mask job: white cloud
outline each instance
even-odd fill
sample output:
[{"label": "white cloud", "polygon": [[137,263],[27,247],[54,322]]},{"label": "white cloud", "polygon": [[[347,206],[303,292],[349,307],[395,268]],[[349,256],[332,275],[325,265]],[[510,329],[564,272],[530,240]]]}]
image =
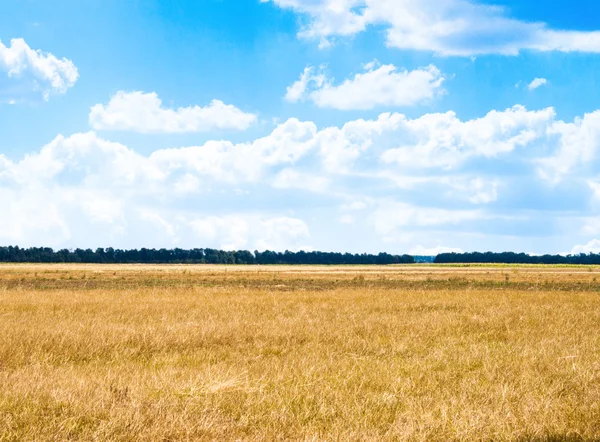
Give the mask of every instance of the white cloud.
[{"label": "white cloud", "polygon": [[316,192],[327,192],[329,185],[329,179],[324,177],[301,173],[291,168],[286,168],[276,175],[272,183],[273,187],[281,189],[290,189],[294,188]]},{"label": "white cloud", "polygon": [[596,178],[594,179],[588,179],[587,182],[588,185],[593,194],[593,196],[596,201],[600,201],[600,181]]},{"label": "white cloud", "polygon": [[176,194],[189,194],[194,193],[199,191],[202,183],[200,178],[195,176],[191,173],[187,173],[179,179],[174,183],[173,189]]},{"label": "white cloud", "polygon": [[123,214],[124,210],[123,203],[120,199],[114,198],[110,193],[102,192],[98,192],[91,198],[83,200],[82,205],[82,210],[88,217],[92,223],[117,224],[123,221]]},{"label": "white cloud", "polygon": [[596,254],[600,253],[600,240],[596,239],[593,239],[588,243],[584,245],[578,245],[573,248],[571,252],[571,254],[579,254],[583,253],[587,254],[592,253]]},{"label": "white cloud", "polygon": [[258,225],[261,236],[256,242],[256,247],[262,250],[268,249],[273,250],[278,250],[289,249],[294,251],[301,250],[312,250],[312,247],[307,245],[304,241],[308,240],[310,236],[310,232],[306,223],[299,219],[287,217],[262,219]]},{"label": "white cloud", "polygon": [[218,100],[211,101],[209,105],[204,107],[196,106],[174,109],[164,108],[161,101],[156,93],[132,92],[119,91],[112,97],[107,105],[97,104],[92,107],[89,116],[89,124],[96,130],[111,130],[132,131],[144,133],[186,133],[207,131],[217,129],[224,129],[245,130],[257,121],[257,117],[253,114],[244,112],[234,106],[225,104]]},{"label": "white cloud", "polygon": [[319,40],[324,48],[334,38],[354,35],[364,31],[370,26],[382,26],[387,29],[387,45],[394,48],[431,51],[446,56],[469,56],[485,54],[498,54],[515,55],[524,50],[569,52],[574,51],[600,53],[600,31],[554,30],[543,23],[523,21],[509,16],[505,8],[474,1],[460,0],[270,0],[277,6],[294,10],[307,19],[298,37]]},{"label": "white cloud", "polygon": [[[70,177],[84,175],[87,182],[107,180],[118,186],[141,186],[146,192],[154,191],[154,187],[168,185],[170,194],[193,194],[210,187],[211,182],[233,184],[262,182],[282,189],[299,188],[317,192],[326,191],[337,175],[390,180],[403,189],[409,189],[425,184],[437,183],[447,189],[467,194],[470,202],[480,204],[496,201],[500,182],[494,177],[486,178],[475,175],[466,169],[455,175],[454,169],[467,166],[468,160],[476,158],[493,159],[515,155],[526,165],[550,176],[564,176],[580,164],[589,163],[594,157],[600,141],[600,112],[589,113],[571,123],[557,120],[553,108],[530,112],[520,105],[503,111],[493,111],[478,119],[462,121],[453,112],[427,114],[413,120],[400,113],[383,113],[377,119],[351,121],[340,127],[330,126],[319,130],[314,123],[291,119],[279,125],[268,135],[253,141],[235,144],[225,140],[208,142],[199,146],[157,150],[148,156],[143,156],[121,144],[103,140],[94,133],[76,134],[67,138],[60,136],[36,153],[28,155],[15,164],[0,154],[0,179],[26,184],[34,176],[37,181],[51,180],[63,175]],[[542,141],[543,149],[524,150]],[[433,168],[440,169],[435,175],[427,171]]]},{"label": "white cloud", "polygon": [[[257,182],[264,178],[268,170],[276,170],[294,163],[316,147],[315,137],[317,130],[313,122],[301,122],[295,119],[291,119],[280,125],[269,135],[249,143],[234,144],[228,141],[210,141],[202,146],[196,146],[173,149],[165,149],[153,152],[148,159],[149,163],[168,173],[184,172],[200,178],[209,178],[217,181],[229,183]],[[285,184],[281,180],[278,184]]]},{"label": "white cloud", "polygon": [[326,80],[325,74],[315,74],[315,69],[311,66],[307,66],[297,81],[287,88],[285,99],[291,102],[297,102],[305,98],[309,85],[314,84],[318,88],[322,87]]},{"label": "white cloud", "polygon": [[382,155],[383,162],[395,164],[408,169],[436,167],[446,169],[453,169],[470,158],[478,156],[491,158],[510,153],[519,147],[524,147],[544,135],[547,128],[554,121],[555,113],[551,107],[540,111],[529,111],[521,105],[502,111],[492,111],[482,118],[461,122],[453,112],[442,114],[428,114],[413,120],[399,117],[396,128],[402,128],[408,136],[398,140],[401,147],[386,150]]},{"label": "white cloud", "polygon": [[487,204],[496,201],[498,197],[498,189],[499,185],[498,181],[488,181],[479,177],[465,180],[463,179],[458,179],[450,180],[449,184],[452,188],[461,192],[467,196],[469,201],[474,204]]},{"label": "white cloud", "polygon": [[425,247],[420,245],[410,249],[408,253],[415,256],[436,256],[443,253],[463,253],[463,250],[459,248],[454,248],[442,246],[430,247]]},{"label": "white cloud", "polygon": [[314,68],[306,67],[299,80],[289,87],[285,98],[292,102],[309,99],[319,107],[343,110],[361,110],[372,109],[379,106],[393,107],[410,106],[432,99],[443,92],[441,86],[445,78],[434,65],[411,71],[404,70],[398,71],[394,65],[383,65],[376,68],[376,62],[366,64],[364,73],[360,73],[338,85],[334,85],[333,80],[328,78],[321,72],[316,73]]},{"label": "white cloud", "polygon": [[451,210],[432,207],[420,207],[400,202],[392,201],[381,201],[378,208],[373,213],[373,222],[376,233],[383,237],[392,237],[396,235],[406,233],[413,229],[437,227],[452,225],[457,225],[465,222],[485,219],[487,215],[483,212],[479,210]]},{"label": "white cloud", "polygon": [[[51,94],[63,94],[70,88],[74,86],[79,76],[78,71],[72,61],[65,58],[59,59],[53,54],[31,49],[23,39],[18,38],[10,40],[10,46],[5,46],[0,40],[0,71],[6,72],[9,78],[18,82],[24,83],[29,92],[40,92],[47,101]],[[9,102],[15,103],[18,97],[10,97]],[[10,89],[6,94],[11,94]]]},{"label": "white cloud", "polygon": [[544,179],[552,183],[556,184],[578,167],[584,165],[589,166],[595,158],[600,145],[600,112],[599,110],[586,114],[582,118],[578,117],[571,123],[560,121],[554,121],[547,129],[547,135],[551,143],[556,146],[550,155],[537,161],[539,175]]},{"label": "white cloud", "polygon": [[497,177],[482,178],[476,171],[466,174],[455,174],[450,171],[444,171],[441,173],[428,173],[424,175],[413,176],[409,175],[404,175],[396,171],[382,169],[382,171],[375,175],[382,179],[390,180],[399,189],[410,191],[422,189],[434,189],[434,191],[444,195],[457,202],[462,202],[466,201],[478,205],[491,203],[497,201],[499,194],[499,189],[505,185],[499,173]]},{"label": "white cloud", "polygon": [[535,78],[528,86],[528,88],[530,91],[538,88],[547,84],[548,83],[547,79],[543,78]]},{"label": "white cloud", "polygon": [[[502,111],[493,111],[479,119],[461,120],[453,113],[429,114],[413,119],[398,113],[384,113],[375,119],[350,121],[343,125],[318,128],[313,122],[291,119],[277,126],[269,135],[247,142],[209,141],[201,145],[157,150],[146,156],[122,144],[103,139],[93,132],[58,137],[39,150],[14,161],[0,154],[0,196],[4,209],[0,222],[0,243],[45,244],[54,246],[87,245],[146,246],[192,246],[303,247],[310,236],[304,218],[317,222],[316,213],[323,219],[368,226],[371,236],[385,242],[409,245],[444,243],[442,233],[459,230],[463,224],[476,231],[496,221],[501,229],[505,221],[528,218],[530,212],[509,218],[498,212],[497,201],[511,205],[503,191],[510,185],[530,185],[538,173],[580,185],[587,182],[593,194],[598,179],[593,160],[600,145],[600,112],[595,112],[569,122],[557,120],[553,108],[533,111],[518,106]],[[413,241],[410,236],[416,232],[422,237]],[[437,233],[439,237],[426,237],[427,232]]]},{"label": "white cloud", "polygon": [[279,168],[291,163],[305,149],[302,139],[313,137],[313,124],[290,120],[277,128],[269,136],[247,144],[234,145],[228,142],[209,142],[205,146],[159,150],[148,156],[141,155],[121,144],[103,140],[94,133],[77,134],[67,137],[59,136],[39,151],[14,162],[0,155],[0,198],[5,209],[0,221],[0,242],[23,245],[76,246],[166,247],[183,246],[231,248],[285,249],[309,248],[306,242],[310,238],[309,227],[303,220],[272,211],[213,215],[195,202],[199,191],[206,198],[215,198],[209,184],[219,183],[217,188],[237,196],[235,183],[259,181],[270,167]]},{"label": "white cloud", "polygon": [[309,229],[306,223],[299,219],[287,217],[262,217],[258,215],[236,214],[235,215],[198,217],[188,221],[189,226],[191,227],[196,238],[207,244],[216,244],[218,248],[226,250],[254,249],[267,250],[299,249],[310,236]]},{"label": "white cloud", "polygon": [[10,189],[0,188],[0,200],[3,204],[3,215],[0,219],[0,243],[9,244],[24,244],[28,245],[41,244],[52,246],[57,246],[66,242],[71,239],[71,233],[60,207],[55,201],[54,195],[49,191],[41,187],[36,186],[23,191],[14,191]]}]

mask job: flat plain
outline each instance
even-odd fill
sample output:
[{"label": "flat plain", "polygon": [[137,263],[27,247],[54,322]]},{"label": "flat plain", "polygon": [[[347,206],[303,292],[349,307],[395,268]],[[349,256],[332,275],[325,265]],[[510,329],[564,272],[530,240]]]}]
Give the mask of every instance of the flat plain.
[{"label": "flat plain", "polygon": [[345,267],[98,265],[0,265],[0,441],[184,441],[189,440],[410,441],[600,441],[600,267],[498,266],[427,266]]}]

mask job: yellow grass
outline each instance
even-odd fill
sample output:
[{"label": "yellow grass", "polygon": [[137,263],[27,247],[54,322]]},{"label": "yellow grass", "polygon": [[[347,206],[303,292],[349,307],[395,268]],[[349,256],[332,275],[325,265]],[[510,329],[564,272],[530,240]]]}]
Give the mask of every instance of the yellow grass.
[{"label": "yellow grass", "polygon": [[371,441],[473,441],[589,441],[600,440],[600,292],[600,268],[502,267],[289,267],[0,265],[0,441],[240,440]]}]

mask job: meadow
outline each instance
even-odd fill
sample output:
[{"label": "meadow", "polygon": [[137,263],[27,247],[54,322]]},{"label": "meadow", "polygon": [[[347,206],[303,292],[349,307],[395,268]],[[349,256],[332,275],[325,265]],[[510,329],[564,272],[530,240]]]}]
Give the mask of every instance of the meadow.
[{"label": "meadow", "polygon": [[277,441],[600,441],[600,267],[500,266],[295,266],[72,265],[0,265],[0,441]]}]

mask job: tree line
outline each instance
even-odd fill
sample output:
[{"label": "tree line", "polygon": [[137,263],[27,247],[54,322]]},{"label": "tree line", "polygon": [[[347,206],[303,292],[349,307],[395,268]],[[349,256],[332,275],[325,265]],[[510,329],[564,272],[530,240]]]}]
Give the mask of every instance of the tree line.
[{"label": "tree line", "polygon": [[546,255],[534,256],[523,253],[506,252],[498,253],[488,252],[484,253],[476,252],[470,253],[446,253],[440,254],[435,258],[434,263],[445,264],[472,263],[488,263],[511,264],[568,264],[587,265],[600,264],[600,254],[556,255]]},{"label": "tree line", "polygon": [[142,263],[157,264],[258,264],[262,265],[271,264],[311,264],[332,265],[353,264],[368,265],[411,264],[415,262],[414,257],[407,255],[393,255],[385,253],[373,254],[357,254],[313,251],[285,252],[266,251],[262,252],[257,251],[251,252],[246,250],[236,251],[226,251],[207,248],[199,248],[187,250],[178,248],[172,249],[149,249],[145,248],[128,250],[110,248],[84,249],[63,249],[55,251],[51,248],[42,247],[22,248],[16,246],[0,247],[0,262],[57,263],[101,263],[124,264]]}]

